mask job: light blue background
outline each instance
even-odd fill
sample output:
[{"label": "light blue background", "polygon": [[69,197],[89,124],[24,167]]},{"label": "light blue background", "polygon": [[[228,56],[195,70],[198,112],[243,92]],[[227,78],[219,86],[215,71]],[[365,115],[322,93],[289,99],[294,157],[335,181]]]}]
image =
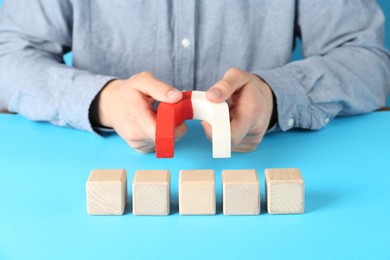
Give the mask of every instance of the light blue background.
[{"label": "light blue background", "polygon": [[[154,154],[140,154],[130,149],[124,141],[117,136],[102,138],[89,133],[30,121],[18,115],[0,115],[0,136],[0,213],[0,260],[17,259],[390,259],[390,173],[389,154],[390,112],[376,112],[363,116],[338,118],[321,131],[292,131],[267,135],[257,150],[251,153],[233,153],[231,159],[212,159],[211,144],[206,139],[198,122],[188,121],[189,133],[175,146],[175,159],[156,159]],[[125,216],[87,216],[85,184],[92,168],[126,168],[128,175],[129,200]],[[299,167],[305,182],[305,213],[301,215],[270,215],[266,212],[265,201],[264,168]],[[134,216],[131,212],[131,185],[134,174],[137,169],[167,169],[171,171],[171,216]],[[258,170],[261,190],[262,213],[257,216],[226,216],[222,214],[221,170],[242,168]],[[178,174],[180,169],[215,169],[217,188],[217,216],[179,216],[178,211]]]},{"label": "light blue background", "polygon": [[[267,135],[259,148],[255,152],[247,154],[234,153],[231,159],[212,160],[210,143],[205,139],[197,122],[189,122],[189,132],[177,146],[175,159],[155,159],[153,154],[143,155],[135,153],[117,136],[102,138],[85,132],[29,121],[17,115],[0,115],[0,190],[0,259],[155,259],[159,258],[178,259],[242,259],[276,259],[389,259],[390,229],[390,174],[389,153],[390,113],[382,112],[356,117],[338,118],[321,131],[294,131]],[[131,214],[131,201],[128,202],[125,215],[116,217],[94,217],[86,215],[85,183],[92,168],[125,168],[128,172],[129,200],[134,171],[138,169],[170,169],[172,174],[172,215],[165,217],[136,217]],[[270,167],[300,167],[305,181],[306,197],[306,212],[302,215],[270,215],[266,213],[265,204],[263,170]],[[261,182],[262,214],[258,216],[224,216],[221,212],[221,169],[254,168],[258,170]],[[177,212],[177,186],[179,169],[210,168],[216,171],[218,212],[216,216],[179,216]],[[390,14],[390,1],[381,0],[385,12]],[[389,48],[390,26],[387,21],[386,44]]]},{"label": "light blue background", "polygon": [[[378,0],[379,5],[381,6],[385,14],[386,18],[390,16],[390,1],[388,0]],[[385,29],[386,27],[385,38],[385,45],[389,50],[390,48],[390,23],[388,19],[386,19],[386,24]],[[297,47],[294,52],[292,58],[293,60],[297,60],[302,58],[302,53],[300,48],[300,44],[298,41]],[[68,54],[64,56],[65,62],[67,64],[71,66],[72,62],[72,55],[73,54],[69,53]],[[390,106],[390,95],[387,100],[387,105]],[[3,0],[0,0],[0,8],[2,5]]]}]

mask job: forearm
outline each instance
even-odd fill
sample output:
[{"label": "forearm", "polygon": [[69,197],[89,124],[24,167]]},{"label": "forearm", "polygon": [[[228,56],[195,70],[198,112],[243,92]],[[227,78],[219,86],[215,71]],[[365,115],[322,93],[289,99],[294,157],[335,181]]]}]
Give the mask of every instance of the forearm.
[{"label": "forearm", "polygon": [[92,130],[89,122],[89,107],[95,96],[99,91],[112,77],[97,75],[71,68],[54,60],[48,55],[37,50],[21,50],[21,51],[0,55],[0,66],[2,70],[0,74],[0,90],[3,101],[3,107],[12,112],[17,112],[30,119],[48,121],[57,125],[73,127],[86,130]]},{"label": "forearm", "polygon": [[338,0],[325,5],[322,1],[301,1],[299,24],[301,30],[302,46],[305,59],[300,61],[292,62],[282,67],[264,71],[255,72],[267,82],[274,92],[277,99],[278,121],[280,128],[284,131],[294,127],[310,129],[318,129],[323,127],[333,118],[338,115],[352,115],[372,111],[384,105],[386,96],[390,90],[390,55],[383,47],[383,15],[373,2],[363,1],[357,1],[353,6]]},{"label": "forearm", "polygon": [[88,72],[69,67],[63,64],[63,54],[72,44],[72,8],[69,1],[52,1],[44,2],[43,0],[31,1],[22,4],[12,0],[4,2],[4,7],[1,11],[0,18],[0,109],[19,113],[33,120],[49,121],[55,125],[68,126],[92,131],[88,116],[90,104],[99,91],[112,77],[92,74]]},{"label": "forearm", "polygon": [[319,129],[326,125],[331,119],[338,115],[353,115],[372,111],[384,105],[386,96],[389,91],[389,72],[390,64],[388,60],[377,57],[375,53],[369,54],[367,50],[340,49],[323,57],[314,57],[291,63],[281,68],[257,73],[271,86],[277,100],[278,120],[279,125],[282,130],[287,130],[293,127],[309,129]]}]

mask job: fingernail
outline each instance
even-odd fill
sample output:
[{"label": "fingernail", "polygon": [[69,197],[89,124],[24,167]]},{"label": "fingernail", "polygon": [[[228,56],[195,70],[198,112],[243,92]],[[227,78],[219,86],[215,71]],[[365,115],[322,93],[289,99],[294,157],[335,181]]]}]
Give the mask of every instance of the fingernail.
[{"label": "fingernail", "polygon": [[177,90],[173,89],[167,92],[167,97],[172,100],[176,100],[176,99],[180,98],[180,92]]},{"label": "fingernail", "polygon": [[211,96],[212,94],[215,98],[220,99],[222,95],[221,96],[221,92],[217,89],[210,89],[209,92],[210,94],[211,92]]}]

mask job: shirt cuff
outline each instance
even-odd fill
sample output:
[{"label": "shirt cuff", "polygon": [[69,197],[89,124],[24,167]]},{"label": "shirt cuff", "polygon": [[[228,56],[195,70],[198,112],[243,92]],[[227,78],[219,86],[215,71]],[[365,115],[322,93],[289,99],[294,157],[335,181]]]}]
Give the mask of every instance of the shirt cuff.
[{"label": "shirt cuff", "polygon": [[92,124],[92,128],[94,132],[95,133],[101,136],[109,136],[116,133],[116,131],[112,128],[101,127],[93,126]]},{"label": "shirt cuff", "polygon": [[325,112],[320,110],[312,111],[314,109],[310,104],[309,97],[297,78],[284,68],[276,68],[276,69],[254,72],[257,75],[263,79],[270,87],[276,96],[277,103],[278,123],[269,131],[274,131],[278,129],[285,131],[293,128],[316,129],[323,127],[322,118],[325,118]]}]

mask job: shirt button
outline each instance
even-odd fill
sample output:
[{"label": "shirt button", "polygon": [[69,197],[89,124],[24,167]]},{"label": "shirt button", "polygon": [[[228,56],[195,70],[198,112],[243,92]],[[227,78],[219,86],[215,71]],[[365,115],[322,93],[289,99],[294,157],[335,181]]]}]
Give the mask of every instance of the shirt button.
[{"label": "shirt button", "polygon": [[288,127],[293,127],[294,125],[294,119],[290,118],[287,122]]},{"label": "shirt button", "polygon": [[183,38],[181,42],[181,45],[185,48],[189,47],[191,43],[189,39],[187,38]]}]

